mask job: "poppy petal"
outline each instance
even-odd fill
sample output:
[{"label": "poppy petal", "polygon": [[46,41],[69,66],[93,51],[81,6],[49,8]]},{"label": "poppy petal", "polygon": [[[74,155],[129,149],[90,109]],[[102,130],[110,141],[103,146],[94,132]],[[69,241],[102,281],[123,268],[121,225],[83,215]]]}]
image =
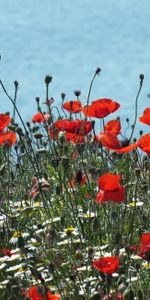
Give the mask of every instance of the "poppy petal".
[{"label": "poppy petal", "polygon": [[150,108],[146,108],[143,113],[143,116],[139,117],[139,121],[145,124],[150,125]]},{"label": "poppy petal", "polygon": [[0,131],[1,131],[5,128],[7,127],[10,122],[11,119],[9,115],[5,114],[0,114]]},{"label": "poppy petal", "polygon": [[145,152],[149,155],[150,155],[150,134],[146,134],[144,135],[138,140],[137,145],[141,150]]},{"label": "poppy petal", "polygon": [[109,121],[105,124],[104,128],[104,132],[110,132],[112,134],[116,135],[120,134],[121,129],[121,125],[120,120],[115,119],[110,121]]},{"label": "poppy petal", "polygon": [[120,183],[120,175],[116,175],[109,173],[107,173],[105,174],[100,177],[99,176],[98,184],[99,182],[99,187],[101,190],[108,191],[112,191],[117,189]]},{"label": "poppy petal", "polygon": [[68,101],[62,104],[64,105],[62,107],[69,112],[73,113],[77,113],[81,112],[82,108],[82,105],[80,101],[79,100],[76,100],[72,101]]}]

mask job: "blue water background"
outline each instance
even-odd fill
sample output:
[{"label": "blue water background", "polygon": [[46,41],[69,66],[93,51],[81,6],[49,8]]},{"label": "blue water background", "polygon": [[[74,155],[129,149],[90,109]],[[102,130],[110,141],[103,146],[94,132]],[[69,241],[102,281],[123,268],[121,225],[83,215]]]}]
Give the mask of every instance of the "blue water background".
[{"label": "blue water background", "polygon": [[[65,91],[67,100],[74,99],[73,91],[77,89],[81,90],[81,100],[85,104],[88,91],[89,84],[96,68],[101,67],[102,71],[100,76],[95,79],[91,96],[91,100],[107,97],[116,100],[121,104],[121,108],[115,115],[120,115],[124,123],[128,116],[133,122],[134,101],[139,85],[139,74],[143,73],[145,76],[142,92],[139,99],[139,104],[138,115],[142,115],[143,109],[150,106],[150,99],[146,96],[150,91],[150,4],[149,0],[143,0],[139,1],[135,0],[78,0],[74,1],[68,0],[36,0],[28,0],[24,1],[18,0],[0,0],[0,52],[1,56],[0,69],[0,76],[4,83],[10,95],[13,96],[14,92],[13,83],[16,79],[19,83],[19,90],[17,102],[20,111],[26,121],[31,119],[32,114],[36,112],[35,96],[39,96],[43,102],[45,99],[45,90],[44,79],[46,74],[51,74],[53,78],[50,91],[50,96],[54,97],[56,103],[59,107],[61,100],[60,94]],[[0,112],[8,111],[12,112],[12,105],[4,94],[0,88]],[[148,126],[139,124],[137,128],[148,131]]]}]

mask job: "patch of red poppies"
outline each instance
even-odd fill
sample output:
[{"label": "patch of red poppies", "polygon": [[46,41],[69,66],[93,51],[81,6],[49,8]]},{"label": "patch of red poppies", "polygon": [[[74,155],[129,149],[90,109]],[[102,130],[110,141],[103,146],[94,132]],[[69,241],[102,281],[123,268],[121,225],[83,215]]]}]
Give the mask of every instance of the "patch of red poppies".
[{"label": "patch of red poppies", "polygon": [[119,258],[116,256],[112,257],[103,257],[97,260],[93,260],[92,264],[94,268],[105,274],[109,274],[110,275],[116,272],[117,272],[117,271],[119,267]]},{"label": "patch of red poppies", "polygon": [[97,203],[101,203],[109,201],[118,202],[123,202],[125,198],[125,191],[124,187],[120,184],[120,179],[121,181],[120,175],[116,175],[108,173],[107,173],[98,178],[100,179],[98,181],[100,192],[96,195],[95,202]]},{"label": "patch of red poppies", "polygon": [[92,122],[78,119],[74,120],[65,119],[61,119],[54,122],[54,126],[60,131],[64,131],[79,135],[86,135],[91,131],[93,127]]},{"label": "patch of red poppies", "polygon": [[88,107],[86,106],[83,107],[82,111],[86,117],[104,118],[105,117],[119,109],[120,105],[119,103],[110,99],[106,98],[102,99],[100,99],[92,101],[92,102]]}]

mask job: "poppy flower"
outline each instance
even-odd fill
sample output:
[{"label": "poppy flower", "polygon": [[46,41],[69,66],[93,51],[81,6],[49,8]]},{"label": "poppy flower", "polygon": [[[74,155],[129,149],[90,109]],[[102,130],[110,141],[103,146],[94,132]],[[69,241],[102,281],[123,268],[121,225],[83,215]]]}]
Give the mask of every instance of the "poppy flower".
[{"label": "poppy flower", "polygon": [[145,260],[149,262],[150,262],[150,232],[146,232],[148,233],[143,233],[140,238],[141,242],[141,244],[138,250],[138,255],[144,259]]},{"label": "poppy flower", "polygon": [[144,135],[138,140],[137,144],[140,149],[145,152],[150,156],[150,134],[146,134]]},{"label": "poppy flower", "polygon": [[79,100],[76,100],[72,101],[68,101],[64,103],[63,103],[62,107],[66,110],[71,113],[78,113],[82,111],[82,105],[80,101]]},{"label": "poppy flower", "polygon": [[101,189],[99,193],[96,195],[95,202],[97,203],[101,203],[109,201],[118,202],[120,202],[124,201],[125,195],[125,191],[124,187],[120,185],[120,179],[121,179],[119,175],[115,175],[108,173],[107,173],[99,177],[99,178],[98,182],[100,190]]},{"label": "poppy flower", "polygon": [[10,120],[11,120],[9,115],[5,114],[0,114],[0,132],[6,127],[7,127],[10,122]]},{"label": "poppy flower", "polygon": [[143,116],[139,117],[139,121],[145,124],[150,125],[150,108],[146,108],[144,111]]},{"label": "poppy flower", "polygon": [[8,144],[11,148],[12,146],[16,141],[16,133],[15,133],[11,131],[6,131],[8,132],[4,132],[0,133],[0,146],[5,143],[9,143]]},{"label": "poppy flower", "polygon": [[118,270],[119,266],[119,259],[116,255],[116,257],[103,257],[98,260],[94,260],[92,263],[93,267],[101,272],[105,274],[109,274],[110,275],[114,273]]},{"label": "poppy flower", "polygon": [[109,121],[105,124],[104,128],[104,132],[105,132],[109,133],[108,132],[114,135],[116,135],[120,134],[121,130],[121,125],[120,120],[116,119]]},{"label": "poppy flower", "polygon": [[70,141],[74,144],[77,144],[84,143],[84,136],[82,135],[78,135],[68,132],[66,132],[65,135],[66,141]]},{"label": "poppy flower", "polygon": [[51,292],[50,291],[46,291],[44,287],[45,286],[31,286],[28,291],[28,296],[30,300],[58,300],[60,299],[60,295],[56,294],[51,294]]},{"label": "poppy flower", "polygon": [[77,134],[82,135],[86,135],[92,130],[93,126],[92,127],[92,122],[78,119],[74,120],[65,119],[61,119],[54,122],[54,125],[58,130],[62,131],[66,131],[68,132]]},{"label": "poppy flower", "polygon": [[137,143],[132,144],[125,147],[122,147],[122,146],[117,137],[117,136],[109,132],[104,132],[100,133],[100,134],[96,136],[96,141],[99,142],[105,147],[110,150],[114,151],[118,153],[126,153],[131,151],[137,147]]},{"label": "poppy flower", "polygon": [[32,117],[32,122],[43,123],[44,123],[49,120],[50,116],[50,114],[47,114],[39,112]]},{"label": "poppy flower", "polygon": [[103,99],[94,100],[88,107],[86,106],[83,107],[82,111],[86,117],[104,118],[105,117],[110,114],[116,111],[120,106],[121,105],[117,102],[110,99],[105,98]]}]

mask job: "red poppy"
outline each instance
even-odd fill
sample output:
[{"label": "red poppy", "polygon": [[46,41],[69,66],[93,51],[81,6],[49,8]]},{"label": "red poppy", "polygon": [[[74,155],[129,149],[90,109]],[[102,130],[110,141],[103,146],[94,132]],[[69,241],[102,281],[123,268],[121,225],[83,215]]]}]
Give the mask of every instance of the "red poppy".
[{"label": "red poppy", "polygon": [[99,99],[92,102],[93,103],[88,106],[84,106],[83,110],[82,108],[82,113],[83,111],[84,115],[88,117],[103,118],[112,113],[116,111],[120,106],[121,105],[117,102],[110,99],[105,98],[103,99]]},{"label": "red poppy", "polygon": [[101,190],[97,195],[95,199],[95,202],[99,203],[108,202],[106,201],[120,202],[124,201],[125,195],[125,191],[124,187],[120,185],[120,175],[116,175],[108,173],[107,173],[99,177],[98,184],[99,182],[99,187]]},{"label": "red poppy", "polygon": [[68,132],[66,132],[65,135],[66,141],[70,141],[74,144],[77,144],[84,143],[84,136],[82,135],[78,135]]},{"label": "red poppy", "polygon": [[116,135],[120,134],[121,130],[121,125],[120,120],[116,119],[109,121],[105,124],[104,128],[104,132],[105,132],[109,133],[108,132],[114,135]]},{"label": "red poppy", "polygon": [[89,133],[92,129],[92,122],[78,119],[74,120],[62,119],[55,121],[54,125],[58,130],[62,131],[66,131],[72,133],[78,134],[81,135],[85,135]]},{"label": "red poppy", "polygon": [[33,286],[29,288],[28,292],[28,296],[30,300],[58,300],[60,299],[60,295],[58,294],[51,294],[51,292],[50,291],[46,291],[44,287],[45,286]]},{"label": "red poppy", "polygon": [[49,120],[50,116],[50,114],[47,114],[39,112],[32,117],[32,122],[43,123]]},{"label": "red poppy", "polygon": [[9,115],[5,114],[0,114],[0,132],[6,127],[7,127],[10,122],[10,120],[11,120]]},{"label": "red poppy", "polygon": [[135,143],[125,147],[122,147],[116,135],[113,134],[109,132],[104,132],[100,133],[100,134],[96,136],[96,141],[99,142],[105,147],[110,150],[114,151],[118,153],[126,153],[130,151],[131,151],[137,147],[137,143]]},{"label": "red poppy", "polygon": [[82,111],[82,105],[80,101],[79,100],[75,100],[73,101],[68,101],[62,104],[64,105],[62,107],[69,112],[74,113],[78,113]]},{"label": "red poppy", "polygon": [[119,259],[116,255],[116,257],[103,257],[98,260],[94,260],[92,263],[93,267],[98,270],[102,272],[103,273],[112,275],[110,274],[112,274],[118,270],[119,266]]},{"label": "red poppy", "polygon": [[150,232],[146,232],[148,233],[143,233],[141,236],[140,241],[141,239],[141,244],[139,248],[138,255],[144,259],[145,260],[149,262],[150,262]]},{"label": "red poppy", "polygon": [[15,133],[11,131],[6,131],[8,132],[2,132],[0,135],[0,146],[5,143],[9,143],[7,144],[11,147],[16,141],[16,133]]},{"label": "red poppy", "polygon": [[150,125],[150,108],[146,108],[144,111],[143,116],[139,117],[139,121],[145,124]]},{"label": "red poppy", "polygon": [[150,134],[146,134],[144,135],[138,140],[137,144],[140,149],[145,152],[150,156]]}]

